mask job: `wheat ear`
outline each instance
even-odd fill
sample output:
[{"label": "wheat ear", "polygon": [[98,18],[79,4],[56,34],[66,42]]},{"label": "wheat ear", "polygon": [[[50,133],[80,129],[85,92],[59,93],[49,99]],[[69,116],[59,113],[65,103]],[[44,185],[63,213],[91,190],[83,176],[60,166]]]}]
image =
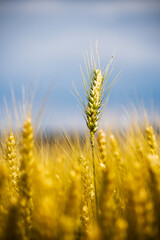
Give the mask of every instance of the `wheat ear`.
[{"label": "wheat ear", "polygon": [[24,235],[24,239],[29,239],[31,224],[31,220],[33,204],[32,203],[32,179],[33,151],[33,131],[30,118],[27,118],[26,122],[24,124],[22,136],[22,148],[21,155],[22,153],[21,160],[21,164],[20,169],[21,173],[20,178],[20,196],[21,214],[22,234]]},{"label": "wheat ear", "polygon": [[114,79],[108,87],[106,87],[110,74],[108,74],[109,69],[113,60],[112,56],[111,60],[108,65],[104,74],[103,75],[101,71],[99,66],[99,68],[97,68],[97,64],[96,62],[92,63],[92,58],[91,61],[91,66],[88,60],[88,69],[86,64],[86,66],[88,77],[89,85],[86,81],[83,74],[83,81],[86,94],[87,103],[85,104],[81,98],[79,94],[78,95],[81,99],[84,110],[84,115],[86,122],[88,128],[90,132],[90,139],[92,152],[93,166],[93,174],[94,184],[95,196],[96,212],[97,215],[98,211],[98,201],[97,197],[96,176],[96,168],[94,150],[94,135],[98,128],[98,124],[100,119],[102,108],[104,105],[104,101],[107,101],[109,97],[110,92],[114,84],[117,77]]},{"label": "wheat ear", "polygon": [[105,165],[106,161],[106,136],[105,132],[101,129],[99,132],[98,137],[98,143],[100,155],[101,162]]},{"label": "wheat ear", "polygon": [[146,135],[147,143],[149,151],[152,155],[156,154],[157,148],[157,144],[156,139],[153,128],[152,126],[147,126],[145,130],[146,130]]},{"label": "wheat ear", "polygon": [[6,144],[6,159],[9,169],[9,185],[11,198],[16,198],[18,193],[18,186],[17,182],[18,176],[18,167],[16,155],[15,140],[13,133],[10,133],[8,140]]},{"label": "wheat ear", "polygon": [[98,213],[98,202],[97,195],[96,176],[95,155],[94,152],[94,135],[97,130],[98,126],[99,115],[100,111],[99,110],[101,106],[101,97],[102,79],[102,75],[100,69],[98,69],[94,71],[93,83],[92,81],[90,92],[88,98],[88,104],[85,111],[86,113],[86,117],[87,121],[86,121],[88,128],[90,132],[90,138],[92,151],[93,165],[93,174],[94,182],[95,196],[96,210]]}]

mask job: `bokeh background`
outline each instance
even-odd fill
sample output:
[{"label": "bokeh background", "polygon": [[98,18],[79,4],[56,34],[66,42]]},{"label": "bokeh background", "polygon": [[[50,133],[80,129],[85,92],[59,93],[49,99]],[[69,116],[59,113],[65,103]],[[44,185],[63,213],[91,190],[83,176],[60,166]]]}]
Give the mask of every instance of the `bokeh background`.
[{"label": "bokeh background", "polygon": [[159,104],[160,100],[160,1],[141,0],[139,1],[128,0],[84,1],[80,0],[70,1],[65,0],[49,1],[24,0],[16,1],[0,0],[0,108],[2,112],[5,107],[5,97],[9,110],[13,112],[13,101],[11,91],[13,89],[17,105],[22,103],[23,88],[28,96],[31,88],[34,93],[33,115],[36,115],[49,89],[52,89],[48,97],[42,117],[45,126],[54,129],[81,129],[85,128],[85,123],[79,106],[71,91],[74,92],[73,81],[81,94],[83,94],[80,64],[85,71],[83,58],[90,49],[91,44],[94,50],[97,42],[99,47],[99,52],[102,68],[106,66],[113,53],[115,56],[115,64],[113,73],[113,77],[121,70],[119,80],[111,93],[107,109],[105,111],[108,117],[106,121],[114,123],[114,119],[119,122],[124,122],[124,114],[125,110],[130,111],[132,104],[137,107],[143,105],[148,112],[153,111],[160,112]]}]

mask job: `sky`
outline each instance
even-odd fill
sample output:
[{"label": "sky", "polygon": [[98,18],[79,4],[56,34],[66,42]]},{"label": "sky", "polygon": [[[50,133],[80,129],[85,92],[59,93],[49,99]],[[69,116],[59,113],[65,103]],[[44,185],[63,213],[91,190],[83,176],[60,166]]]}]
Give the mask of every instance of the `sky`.
[{"label": "sky", "polygon": [[119,80],[112,90],[107,107],[104,114],[109,116],[107,121],[113,122],[115,120],[124,121],[124,108],[128,111],[134,104],[137,108],[142,105],[149,111],[153,108],[159,112],[160,93],[160,1],[139,0],[100,1],[93,0],[83,1],[50,1],[33,0],[23,1],[14,1],[0,0],[0,108],[2,112],[5,107],[4,101],[6,101],[10,112],[13,112],[13,101],[11,92],[14,91],[15,98],[18,106],[22,104],[22,95],[25,90],[27,100],[31,89],[34,93],[33,110],[33,117],[37,115],[40,108],[47,93],[50,91],[42,116],[42,120],[45,126],[57,129],[85,128],[85,123],[78,103],[72,92],[74,93],[73,82],[83,97],[82,77],[80,69],[80,65],[85,73],[84,56],[90,53],[91,45],[94,52],[96,44],[98,47],[102,70],[104,69],[114,53],[114,67],[110,82],[120,70]]}]

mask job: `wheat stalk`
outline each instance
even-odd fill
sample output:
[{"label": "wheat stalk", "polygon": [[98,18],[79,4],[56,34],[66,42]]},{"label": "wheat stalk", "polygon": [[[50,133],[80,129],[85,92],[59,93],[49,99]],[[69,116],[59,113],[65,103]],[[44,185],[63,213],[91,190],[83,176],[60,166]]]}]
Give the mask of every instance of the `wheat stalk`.
[{"label": "wheat stalk", "polygon": [[[103,74],[100,68],[100,63],[98,54],[96,52],[96,61],[95,59],[91,57],[91,64],[88,59],[88,65],[87,65],[85,60],[87,74],[88,76],[88,83],[85,79],[83,72],[82,71],[84,90],[85,88],[86,103],[84,103],[84,102],[76,89],[75,89],[77,93],[81,100],[84,113],[84,117],[88,128],[90,133],[90,138],[92,154],[93,164],[93,179],[94,183],[95,199],[96,211],[95,215],[97,216],[98,212],[98,204],[96,176],[96,166],[95,162],[94,143],[94,136],[98,128],[98,123],[99,123],[102,112],[103,106],[104,108],[104,103],[107,103],[110,93],[110,92],[116,81],[118,75],[114,78],[110,85],[106,87],[110,75],[109,70],[113,60],[113,55]],[[96,66],[99,65],[99,67]]]}]

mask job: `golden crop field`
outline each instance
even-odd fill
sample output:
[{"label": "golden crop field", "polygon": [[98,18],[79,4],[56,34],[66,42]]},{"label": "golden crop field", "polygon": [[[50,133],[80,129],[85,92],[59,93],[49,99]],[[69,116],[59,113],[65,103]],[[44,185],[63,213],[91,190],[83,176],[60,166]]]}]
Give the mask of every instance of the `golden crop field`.
[{"label": "golden crop field", "polygon": [[[160,139],[159,134],[147,120],[142,126],[136,122],[124,130],[120,129],[116,131],[99,129],[99,122],[103,106],[115,81],[116,77],[109,86],[108,81],[110,75],[109,70],[112,62],[112,58],[104,73],[96,62],[87,63],[88,75],[88,80],[83,79],[86,97],[86,102],[81,101],[88,130],[83,137],[77,135],[72,139],[67,135],[59,137],[52,142],[37,139],[34,126],[32,126],[31,113],[28,113],[21,132],[10,129],[1,137],[0,154],[0,239],[33,240],[152,240],[160,240]],[[79,100],[81,98],[76,90]]]}]

